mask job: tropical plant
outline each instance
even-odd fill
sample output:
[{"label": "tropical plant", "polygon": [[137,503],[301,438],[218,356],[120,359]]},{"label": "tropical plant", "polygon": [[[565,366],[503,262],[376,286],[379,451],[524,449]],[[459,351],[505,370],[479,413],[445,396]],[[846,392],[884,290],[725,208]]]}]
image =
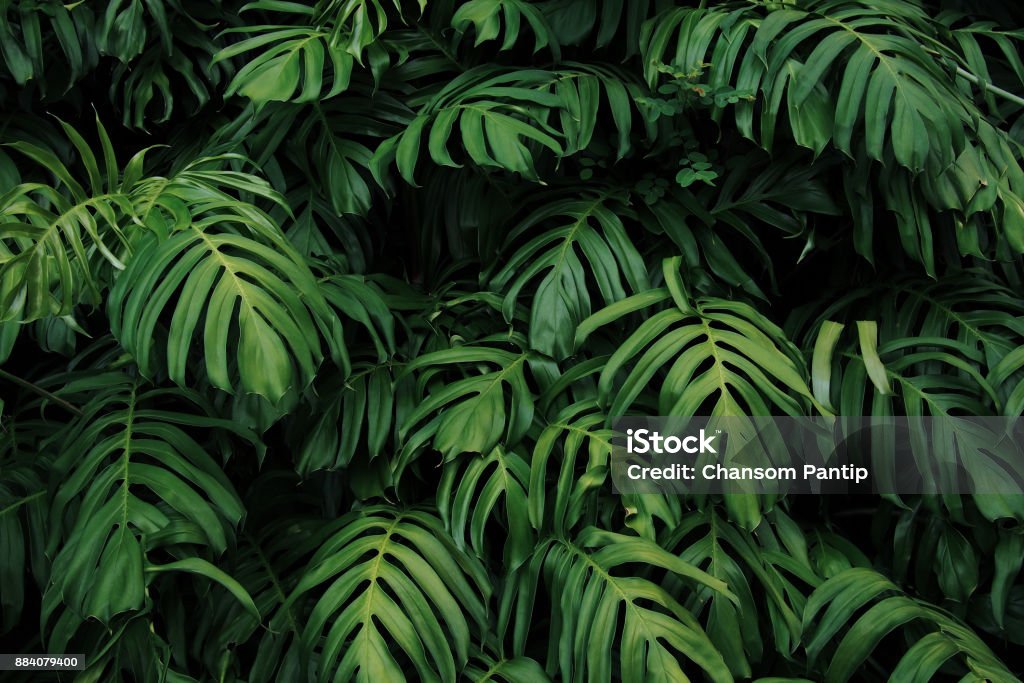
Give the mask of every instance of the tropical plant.
[{"label": "tropical plant", "polygon": [[78,681],[681,681],[1018,680],[1012,652],[1024,644],[1024,505],[1019,496],[679,496],[611,491],[612,420],[622,416],[1024,415],[1024,29],[1010,6],[966,0],[417,0],[215,0],[2,0],[0,16],[0,651],[85,654]]}]

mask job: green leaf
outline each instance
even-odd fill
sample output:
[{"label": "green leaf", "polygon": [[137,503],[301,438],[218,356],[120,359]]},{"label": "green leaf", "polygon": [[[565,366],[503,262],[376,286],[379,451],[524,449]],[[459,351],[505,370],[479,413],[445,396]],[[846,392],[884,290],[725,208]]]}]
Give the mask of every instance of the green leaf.
[{"label": "green leaf", "polygon": [[[731,681],[732,677],[721,655],[701,628],[699,622],[662,587],[627,570],[625,566],[658,567],[695,585],[706,586],[729,598],[734,598],[723,583],[647,540],[588,528],[574,541],[565,540],[551,541],[531,565],[530,572],[540,572],[542,564],[550,595],[555,596],[550,615],[552,622],[549,655],[565,679],[588,678],[604,680],[616,675],[625,680],[644,680],[646,676],[655,675],[684,680],[681,658],[689,659],[713,681]],[[624,656],[613,662],[613,651],[623,652]]]},{"label": "green leaf", "polygon": [[385,444],[391,440],[395,397],[394,379],[388,367],[360,364],[355,367],[352,375],[344,380],[318,387],[316,409],[294,421],[292,435],[297,445],[296,469],[304,477],[317,470],[332,470],[349,466],[355,457],[365,455],[372,459],[381,454]]},{"label": "green leaf", "polygon": [[[613,432],[603,427],[607,416],[595,411],[593,402],[587,401],[571,405],[560,411],[537,438],[530,464],[530,481],[527,501],[530,523],[538,530],[552,529],[559,534],[568,534],[601,503],[593,494],[602,487],[607,479]],[[553,479],[556,485],[549,486]]]},{"label": "green leaf", "polygon": [[939,565],[937,572],[940,587],[944,594],[955,601],[965,603],[978,585],[978,560],[974,549],[966,538],[954,529],[950,528],[938,539],[937,558]]},{"label": "green leaf", "polygon": [[811,372],[813,392],[816,399],[825,406],[831,405],[831,389],[832,359],[834,350],[844,327],[843,325],[832,321],[825,321],[821,326],[818,333],[813,351]]},{"label": "green leaf", "polygon": [[[224,391],[254,393],[277,403],[287,392],[301,390],[311,382],[322,355],[322,334],[338,360],[346,363],[332,312],[328,307],[311,272],[270,218],[250,205],[217,192],[219,203],[205,216],[196,216],[165,238],[150,234],[139,240],[136,257],[116,283],[107,305],[114,334],[136,359],[143,374],[151,377],[163,366],[172,380],[184,384],[191,351],[196,344],[201,347],[210,384]],[[165,335],[158,325],[165,309],[171,318]],[[176,179],[187,187],[193,177],[187,171]],[[165,366],[153,356],[166,357]],[[229,354],[229,342],[238,346]],[[202,328],[201,342],[196,342]]]},{"label": "green leaf", "polygon": [[[495,517],[502,518],[504,542],[504,562],[508,571],[514,571],[528,559],[534,547],[534,540],[529,520],[526,490],[529,484],[530,468],[520,455],[497,446],[487,457],[467,453],[445,463],[436,498],[440,516],[460,549],[466,550],[467,524],[472,551],[482,559],[488,555],[484,537],[488,534],[488,523]],[[503,515],[497,509],[499,498],[503,498]]]},{"label": "green leaf", "polygon": [[148,573],[179,572],[186,572],[201,576],[224,586],[253,617],[258,621],[260,620],[260,613],[248,592],[234,579],[207,561],[200,558],[191,557],[180,560],[158,565],[148,565],[145,570]]},{"label": "green leaf", "polygon": [[[532,347],[559,360],[573,353],[574,332],[591,313],[590,277],[605,304],[612,304],[626,298],[627,288],[636,294],[649,287],[646,268],[621,219],[613,210],[620,205],[606,194],[590,198],[565,198],[545,204],[530,214],[509,234],[508,243],[516,244],[521,237],[536,235],[521,245],[490,281],[494,288],[505,293],[503,309],[507,320],[511,321],[515,305],[527,290],[531,288],[530,342]],[[586,269],[580,256],[586,259]],[[550,223],[553,227],[541,230]]]},{"label": "green leaf", "polygon": [[861,352],[868,375],[878,392],[883,395],[888,395],[892,393],[885,367],[878,354],[877,347],[878,340],[877,335],[877,323],[873,321],[857,321],[857,326]]},{"label": "green leaf", "polygon": [[474,27],[476,36],[474,47],[478,47],[483,43],[498,38],[501,28],[499,13],[504,17],[504,37],[500,49],[505,50],[511,49],[518,41],[521,23],[524,17],[534,35],[533,53],[535,53],[548,46],[557,62],[559,55],[559,47],[552,35],[545,16],[540,9],[522,0],[470,0],[461,4],[452,16],[451,25],[457,32],[464,33],[471,23]]},{"label": "green leaf", "polygon": [[463,671],[463,675],[475,683],[487,683],[491,681],[506,681],[510,683],[528,683],[534,681],[541,683],[547,683],[551,680],[539,663],[527,657],[515,657],[510,659],[494,660],[485,657],[479,666],[471,664]]},{"label": "green leaf", "polygon": [[[917,215],[902,221],[902,241],[908,253],[934,273],[932,250],[933,228],[921,215],[928,210],[956,209],[967,217],[984,208],[973,200],[979,184],[954,163],[965,148],[981,159],[1000,159],[1011,181],[1001,192],[984,192],[981,198],[998,196],[1007,229],[997,232],[1015,252],[1024,247],[1024,240],[1016,239],[1022,174],[1019,161],[1007,152],[1007,133],[994,131],[969,89],[958,88],[956,74],[971,76],[971,72],[949,65],[961,62],[979,67],[985,63],[969,40],[953,46],[948,41],[948,27],[928,16],[921,8],[893,2],[885,10],[844,2],[770,11],[764,6],[726,10],[715,8],[669,8],[647,22],[640,42],[648,85],[654,87],[660,79],[662,62],[672,63],[668,73],[683,73],[709,66],[709,81],[758,94],[759,130],[754,126],[755,102],[735,104],[735,122],[740,132],[771,152],[778,136],[786,132],[793,141],[820,154],[830,143],[860,165],[859,173],[868,173],[866,156],[885,167],[877,186],[889,209],[904,214],[914,211]],[[933,179],[922,193],[902,189],[921,174]],[[960,238],[961,254],[977,252],[974,240]],[[954,188],[962,181],[970,189],[967,197],[959,196]],[[850,196],[851,210],[857,213],[861,197]],[[778,115],[785,97],[788,117]],[[720,104],[714,116],[723,116]]]},{"label": "green leaf", "polygon": [[[909,680],[925,680],[930,669],[938,668],[944,660],[957,655],[963,657],[963,664],[981,678],[1002,681],[1012,680],[1012,676],[978,636],[947,613],[900,594],[896,586],[873,570],[859,568],[846,570],[817,587],[808,600],[804,615],[805,632],[811,634],[808,643],[808,654],[813,658],[842,630],[846,630],[831,658],[825,677],[828,682],[843,683],[853,676],[882,639],[893,630],[912,621],[920,621],[935,630],[931,635],[925,634],[902,657],[895,670],[907,675]],[[827,605],[817,627],[810,628],[815,617]],[[860,614],[852,624],[848,623],[855,613]],[[865,612],[860,609],[873,602]]]},{"label": "green leaf", "polygon": [[[80,184],[60,159],[49,150],[28,142],[13,142],[9,146],[55,178],[54,186],[38,183],[19,184],[0,195],[0,241],[3,245],[0,260],[0,320],[33,321],[53,315],[68,315],[78,303],[98,304],[100,291],[110,282],[112,271],[125,268],[123,261],[130,253],[126,232],[133,228],[134,211],[129,197],[132,187],[128,182],[120,181],[111,142],[97,119],[104,165],[102,173],[97,158],[85,141],[71,126],[61,123],[65,133],[79,154],[88,174],[88,185]],[[102,256],[99,262],[89,256],[93,251]]]},{"label": "green leaf", "polygon": [[46,492],[38,462],[21,461],[4,452],[5,473],[4,480],[0,485],[0,581],[0,608],[2,616],[0,627],[3,633],[8,633],[20,623],[27,596],[31,596],[29,578],[37,579],[43,564],[47,516],[46,511],[47,505]]},{"label": "green leaf", "polygon": [[460,141],[469,158],[477,165],[504,169],[534,180],[538,179],[534,164],[536,152],[544,148],[560,157],[564,152],[560,133],[546,122],[546,110],[559,106],[560,98],[544,89],[556,83],[557,74],[536,70],[504,72],[496,67],[484,66],[467,72],[452,80],[421,109],[411,125],[379,146],[372,165],[380,169],[375,175],[380,183],[383,168],[396,156],[399,170],[406,182],[414,185],[413,172],[422,136],[427,131],[429,153],[435,164],[457,166],[448,149],[457,121]]},{"label": "green leaf", "polygon": [[[53,438],[68,445],[54,465],[63,482],[53,498],[48,552],[54,555],[52,581],[44,597],[44,623],[61,601],[82,617],[94,616],[106,624],[120,612],[142,609],[144,597],[144,556],[161,544],[155,540],[191,522],[200,530],[193,541],[220,553],[226,549],[233,529],[245,511],[222,469],[197,439],[205,430],[224,429],[256,443],[252,433],[209,415],[209,408],[192,393],[146,390],[122,373],[89,374],[67,385],[66,394],[88,395],[92,399],[84,413]],[[174,411],[172,400],[182,407]]]},{"label": "green leaf", "polygon": [[485,617],[486,582],[482,566],[456,548],[437,519],[428,513],[417,511],[398,513],[380,505],[350,514],[336,526],[337,531],[323,542],[285,605],[292,605],[320,586],[326,589],[316,600],[302,633],[307,647],[318,652],[321,664],[318,680],[347,679],[358,673],[365,680],[407,680],[395,656],[400,650],[422,680],[453,681],[468,658],[471,620],[479,629]]},{"label": "green leaf", "polygon": [[329,98],[348,89],[352,73],[354,57],[342,46],[332,43],[327,32],[303,27],[275,26],[257,26],[243,29],[254,36],[221,50],[214,56],[213,64],[248,52],[263,50],[236,72],[227,88],[226,95],[239,94],[250,99],[258,105],[273,101],[312,102]]},{"label": "green leaf", "polygon": [[482,345],[467,346],[423,354],[405,367],[404,374],[430,367],[481,368],[467,372],[465,377],[441,384],[411,411],[400,426],[399,435],[404,443],[401,457],[395,466],[396,476],[424,445],[428,444],[447,460],[461,453],[489,454],[500,441],[511,448],[522,438],[532,422],[534,411],[534,398],[526,379],[525,365],[530,356],[526,353],[514,353]]},{"label": "green leaf", "polygon": [[[610,415],[623,415],[657,376],[660,387],[657,412],[661,415],[719,415],[770,414],[771,406],[790,415],[803,415],[805,402],[814,402],[798,354],[781,330],[745,303],[703,297],[688,305],[687,309],[671,308],[653,314],[637,327],[613,354],[601,374],[599,389],[602,401],[608,401]],[[627,372],[624,380],[618,380],[620,372]],[[669,365],[667,373],[659,374],[665,365]]]}]

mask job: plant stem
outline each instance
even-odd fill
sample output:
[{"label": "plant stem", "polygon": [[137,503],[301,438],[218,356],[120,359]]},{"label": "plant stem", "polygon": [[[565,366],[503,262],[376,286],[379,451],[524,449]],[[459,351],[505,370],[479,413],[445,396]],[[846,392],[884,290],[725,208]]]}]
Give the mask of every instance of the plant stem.
[{"label": "plant stem", "polygon": [[956,73],[982,88],[983,90],[992,92],[1002,97],[1015,103],[1019,106],[1024,107],[1024,98],[1007,91],[986,81],[964,69],[956,65]]},{"label": "plant stem", "polygon": [[83,411],[76,406],[48,391],[28,381],[14,375],[0,368],[0,378],[8,380],[45,398],[56,403],[77,416],[83,416]]}]

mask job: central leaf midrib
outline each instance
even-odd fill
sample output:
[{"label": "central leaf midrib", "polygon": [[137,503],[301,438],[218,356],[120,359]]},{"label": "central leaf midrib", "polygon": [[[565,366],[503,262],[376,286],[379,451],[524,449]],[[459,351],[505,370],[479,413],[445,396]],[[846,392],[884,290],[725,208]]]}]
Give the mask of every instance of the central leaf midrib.
[{"label": "central leaf midrib", "polygon": [[122,466],[123,470],[122,483],[122,508],[121,533],[127,532],[130,482],[129,472],[134,416],[137,392],[137,385],[132,384],[125,421],[125,429],[122,453]]},{"label": "central leaf midrib", "polygon": [[255,306],[251,304],[243,286],[246,283],[231,266],[224,255],[220,251],[215,243],[201,230],[196,229],[197,233],[207,246],[208,250],[218,261],[222,266],[223,270],[227,272],[230,276],[240,299],[242,303],[252,315],[259,315]]}]

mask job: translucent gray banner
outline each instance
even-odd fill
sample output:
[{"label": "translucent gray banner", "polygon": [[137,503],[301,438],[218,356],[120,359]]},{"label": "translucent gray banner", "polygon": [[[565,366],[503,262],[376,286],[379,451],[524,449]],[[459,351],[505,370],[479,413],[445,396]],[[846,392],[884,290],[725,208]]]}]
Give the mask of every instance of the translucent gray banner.
[{"label": "translucent gray banner", "polygon": [[81,654],[52,655],[48,654],[0,654],[0,671],[80,671],[85,669],[85,656]]},{"label": "translucent gray banner", "polygon": [[1024,494],[1024,419],[1001,417],[867,417],[803,418],[779,417],[627,417],[613,423],[612,481],[616,493],[673,493],[681,495],[727,493],[782,494],[843,494],[861,492],[904,494]]}]

